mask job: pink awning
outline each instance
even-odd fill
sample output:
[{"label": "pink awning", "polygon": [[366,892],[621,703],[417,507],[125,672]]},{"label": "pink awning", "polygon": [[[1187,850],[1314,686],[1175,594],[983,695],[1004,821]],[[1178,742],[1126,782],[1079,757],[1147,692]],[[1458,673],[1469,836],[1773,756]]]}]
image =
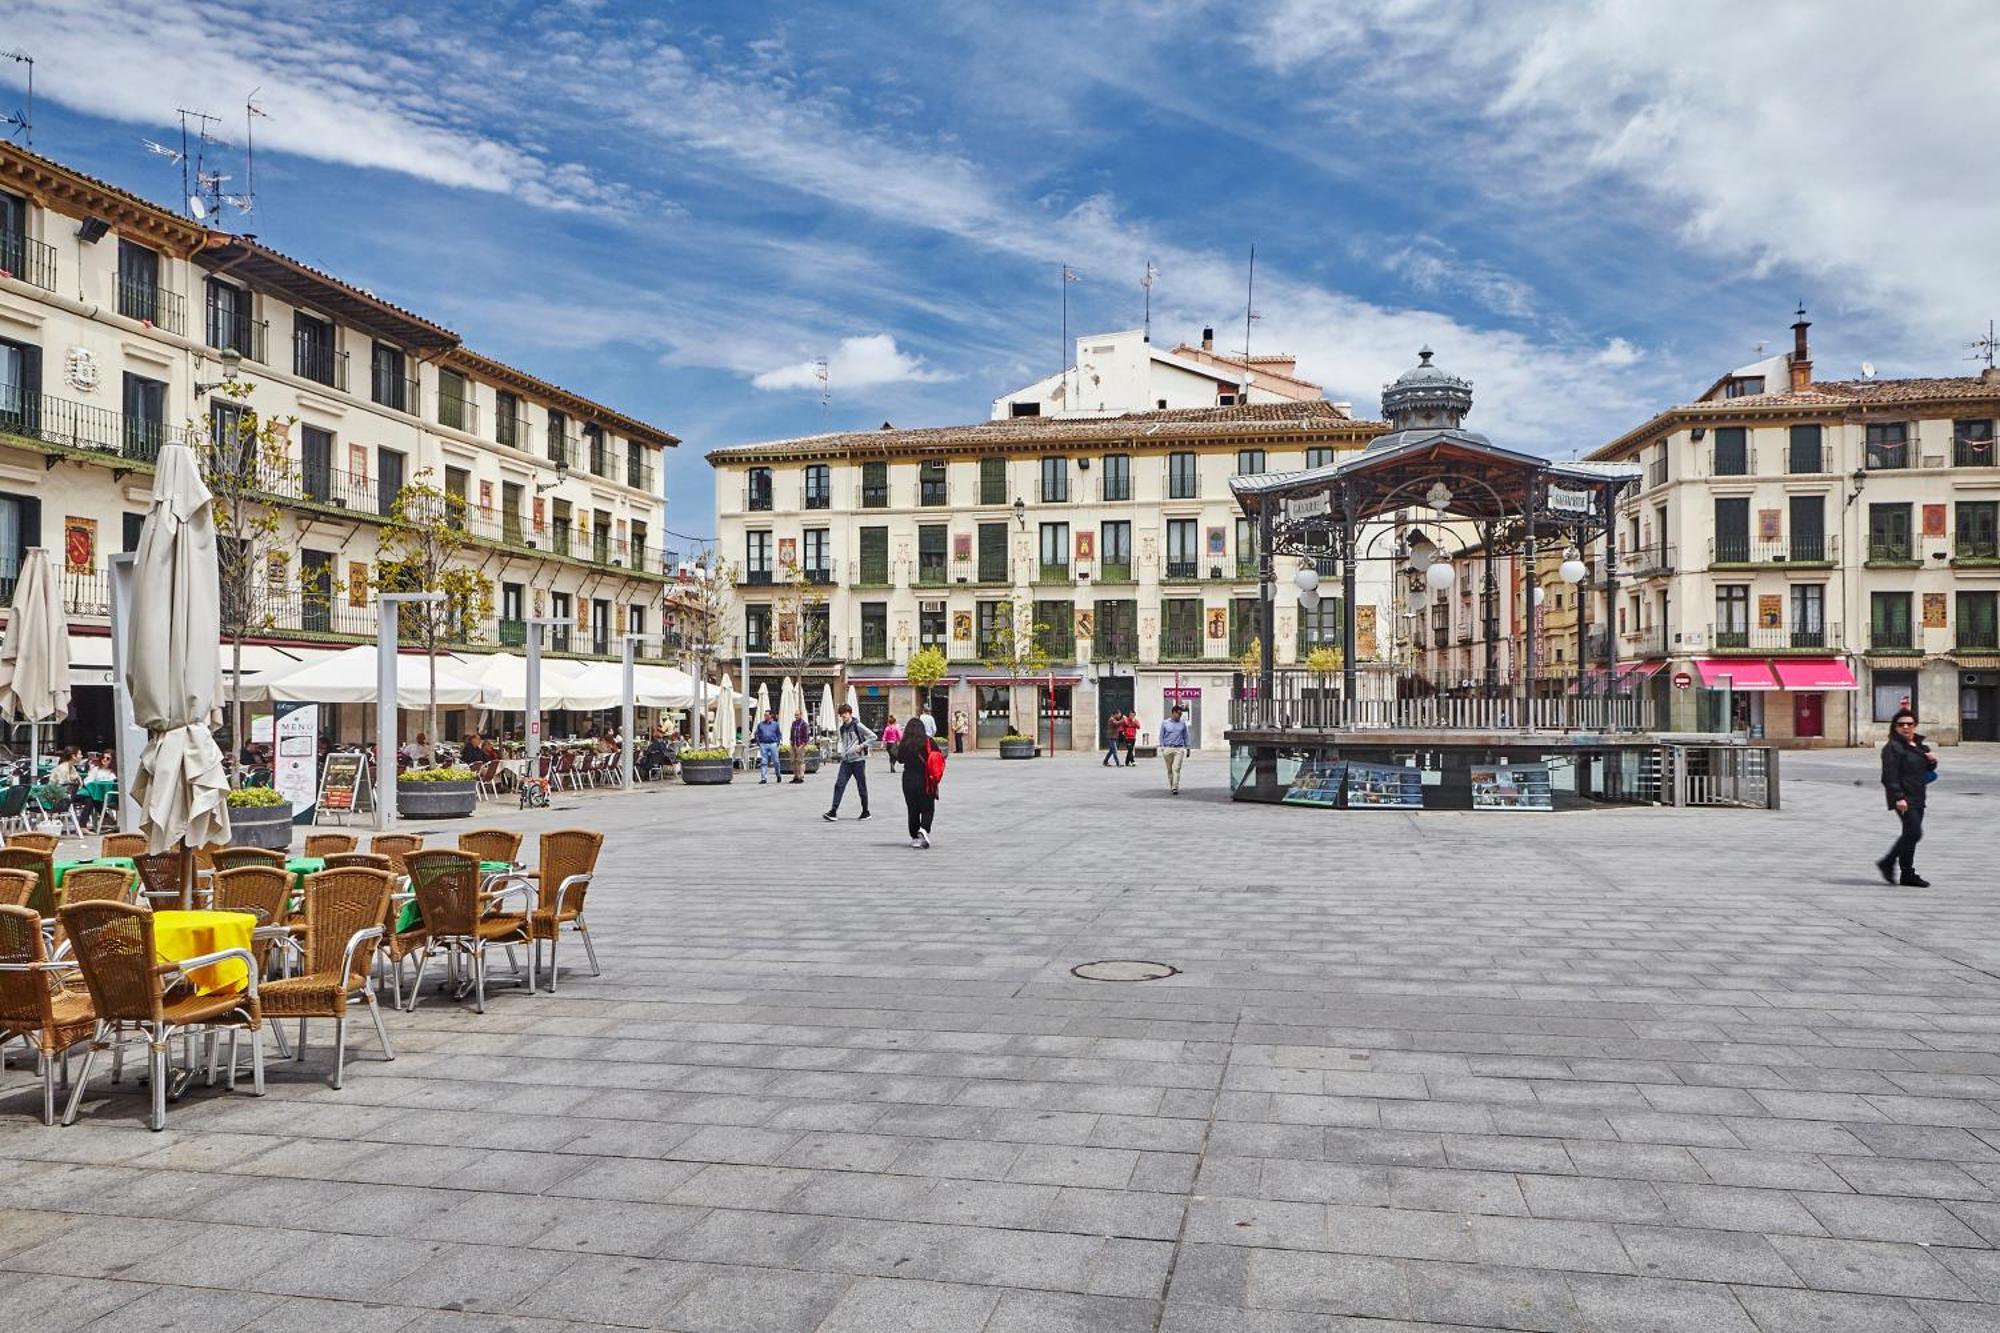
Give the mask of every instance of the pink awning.
[{"label": "pink awning", "polygon": [[1622,681],[1629,680],[1636,681],[1649,678],[1661,671],[1665,664],[1664,660],[1656,659],[1644,661],[1631,661],[1619,663],[1617,669],[1618,678]]},{"label": "pink awning", "polygon": [[1704,685],[1710,688],[1722,688],[1726,685],[1736,691],[1777,690],[1780,686],[1769,662],[1756,658],[1733,659],[1698,659],[1694,664]]},{"label": "pink awning", "polygon": [[1781,660],[1772,662],[1783,689],[1795,691],[1826,691],[1858,689],[1858,684],[1849,667],[1841,661],[1829,659]]}]

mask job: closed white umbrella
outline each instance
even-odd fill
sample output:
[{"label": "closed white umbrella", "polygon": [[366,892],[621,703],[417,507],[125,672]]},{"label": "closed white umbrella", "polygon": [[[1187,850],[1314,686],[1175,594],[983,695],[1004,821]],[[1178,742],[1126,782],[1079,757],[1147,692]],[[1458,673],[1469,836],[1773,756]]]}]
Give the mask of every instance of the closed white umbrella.
[{"label": "closed white umbrella", "polygon": [[845,698],[846,705],[858,719],[858,694],[855,685],[849,684],[846,691]]},{"label": "closed white umbrella", "polygon": [[715,698],[715,745],[726,750],[733,750],[737,743],[737,729],[736,716],[738,708],[730,677],[726,672],[722,677]]},{"label": "closed white umbrella", "polygon": [[31,722],[31,783],[38,776],[39,723],[66,718],[70,701],[68,632],[61,596],[45,548],[31,548],[25,552],[5,633],[0,639],[0,710],[18,721]]},{"label": "closed white umbrella", "polygon": [[[764,714],[770,711],[770,705],[767,683],[759,683],[755,696],[757,709],[756,720],[761,721]],[[728,679],[725,675],[725,684]]]},{"label": "closed white umbrella", "polygon": [[818,729],[824,733],[832,733],[838,729],[838,721],[831,683],[823,685],[817,720]]},{"label": "closed white umbrella", "polygon": [[219,577],[211,498],[191,449],[171,442],[159,451],[153,497],[137,543],[126,677],[135,722],[149,737],[131,784],[150,851],[163,851],[177,841],[196,847],[229,842],[228,782],[223,759],[207,724],[221,694]]}]

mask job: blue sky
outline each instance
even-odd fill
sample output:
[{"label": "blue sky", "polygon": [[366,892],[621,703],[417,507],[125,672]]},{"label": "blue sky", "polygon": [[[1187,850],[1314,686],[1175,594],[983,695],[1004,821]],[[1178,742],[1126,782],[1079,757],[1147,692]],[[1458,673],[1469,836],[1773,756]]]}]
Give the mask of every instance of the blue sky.
[{"label": "blue sky", "polygon": [[[177,137],[175,106],[212,111],[239,143],[245,96],[259,87],[257,232],[265,241],[450,325],[473,347],[667,427],[686,440],[668,467],[671,528],[703,536],[713,520],[706,448],[814,430],[979,420],[993,397],[1058,366],[1060,264],[1072,264],[1071,333],[1136,326],[1145,263],[1156,263],[1155,337],[1242,342],[1245,257],[1259,250],[1253,350],[1298,353],[1302,372],[1366,414],[1422,342],[1477,385],[1474,424],[1506,442],[1561,456],[1593,447],[1787,338],[1794,304],[1810,306],[1819,376],[1966,372],[1964,344],[2000,309],[2000,224],[1990,199],[2000,148],[1983,105],[2000,58],[2000,6],[1940,2],[1916,18],[1860,3],[1419,3],[1409,0],[1110,0],[1097,6],[874,4],[799,7],[574,0],[561,4],[11,0],[4,40],[36,57],[37,149],[164,202],[179,194],[179,171],[139,142]],[[831,403],[823,407],[809,365],[832,361]]]}]

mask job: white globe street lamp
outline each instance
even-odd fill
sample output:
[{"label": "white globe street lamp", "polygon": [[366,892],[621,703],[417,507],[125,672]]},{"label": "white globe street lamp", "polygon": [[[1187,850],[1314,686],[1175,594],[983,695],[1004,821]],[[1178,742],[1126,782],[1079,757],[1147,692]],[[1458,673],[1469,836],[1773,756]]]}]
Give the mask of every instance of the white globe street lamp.
[{"label": "white globe street lamp", "polygon": [[1561,563],[1558,572],[1563,581],[1572,585],[1580,584],[1588,573],[1586,564],[1579,558],[1573,556]]},{"label": "white globe street lamp", "polygon": [[1317,570],[1310,565],[1303,565],[1294,573],[1294,583],[1302,592],[1315,591],[1318,585],[1319,576]]},{"label": "white globe street lamp", "polygon": [[1452,587],[1455,581],[1455,572],[1449,564],[1440,562],[1430,564],[1424,571],[1425,582],[1434,591],[1445,591]]}]

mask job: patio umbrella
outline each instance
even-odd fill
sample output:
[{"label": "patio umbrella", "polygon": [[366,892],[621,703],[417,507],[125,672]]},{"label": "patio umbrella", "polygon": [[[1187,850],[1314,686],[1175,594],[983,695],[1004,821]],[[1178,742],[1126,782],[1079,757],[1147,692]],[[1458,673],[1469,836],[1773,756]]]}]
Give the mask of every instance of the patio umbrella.
[{"label": "patio umbrella", "polygon": [[161,851],[178,842],[195,847],[229,843],[226,767],[207,724],[221,694],[219,580],[210,492],[201,479],[195,454],[184,445],[170,443],[159,451],[153,497],[137,543],[126,677],[135,722],[149,735],[131,786],[150,851]]},{"label": "patio umbrella", "polygon": [[715,694],[715,730],[714,745],[720,748],[733,751],[737,742],[736,731],[736,716],[737,706],[730,676],[725,673]]},{"label": "patio umbrella", "polygon": [[[281,701],[301,701],[325,703],[382,703],[378,698],[377,647],[364,643],[245,688],[244,697]],[[467,673],[477,669],[462,666],[448,654],[439,655],[450,667],[441,664],[436,674],[436,700],[440,705],[498,707],[493,701],[503,694],[502,686],[485,684]],[[406,710],[426,709],[430,699],[429,673],[416,669],[424,663],[422,653],[403,653],[399,655],[396,707]]]},{"label": "patio umbrella", "polygon": [[832,733],[838,729],[838,719],[836,714],[833,690],[830,684],[825,684],[822,689],[817,721],[818,729],[824,733]]},{"label": "patio umbrella", "polygon": [[39,723],[66,717],[70,703],[68,634],[60,590],[52,573],[46,549],[34,548],[25,551],[5,636],[0,638],[0,710],[17,720],[37,724],[31,727],[31,784],[39,774]]},{"label": "patio umbrella", "polygon": [[849,684],[846,691],[845,702],[850,711],[858,718],[858,695],[855,685]]},{"label": "patio umbrella", "polygon": [[[764,714],[770,711],[770,705],[767,683],[760,683],[755,695],[757,710],[756,719],[761,720]],[[726,675],[724,681],[726,686],[728,679]]]}]

